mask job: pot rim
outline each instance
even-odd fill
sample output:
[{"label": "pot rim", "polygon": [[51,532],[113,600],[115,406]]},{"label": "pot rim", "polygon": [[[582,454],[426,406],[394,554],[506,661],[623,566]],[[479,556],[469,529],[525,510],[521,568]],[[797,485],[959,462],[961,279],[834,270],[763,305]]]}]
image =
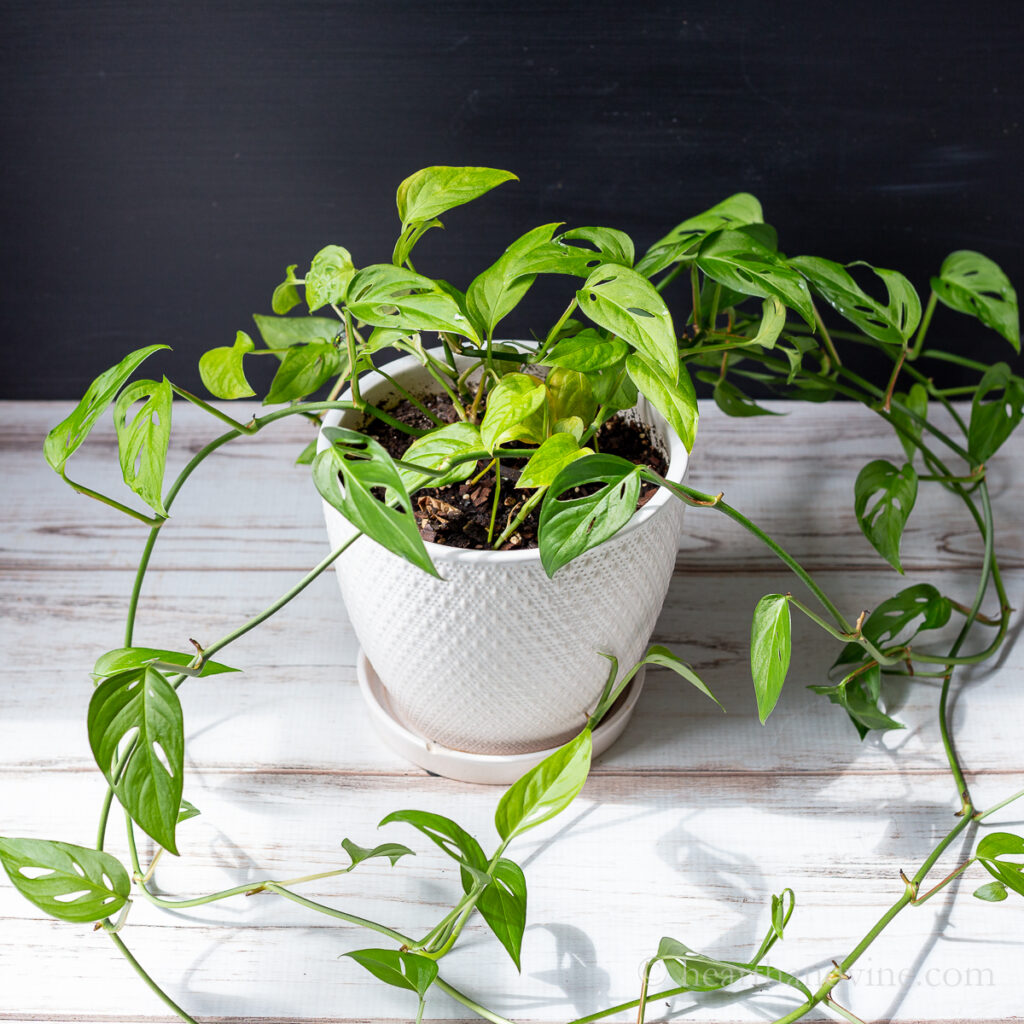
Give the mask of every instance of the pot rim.
[{"label": "pot rim", "polygon": [[[423,540],[433,562],[473,564],[510,564],[540,562],[539,548],[506,551],[457,548]],[[656,422],[664,423],[669,463],[665,476],[670,482],[681,483],[688,467],[688,454],[682,442],[664,420],[663,416],[641,395],[638,404],[642,403]],[[660,487],[654,496],[632,516],[628,523],[602,544],[595,551],[626,537],[652,518],[669,502],[677,499],[664,487]],[[324,450],[328,443],[322,432],[322,428],[339,425],[343,413],[340,409],[326,412],[318,439],[317,452]],[[423,364],[414,356],[405,356],[386,364],[391,374],[408,369],[421,368]],[[361,379],[367,390],[378,385],[389,385],[389,380],[373,371]],[[427,351],[444,354],[441,348],[432,348]],[[335,515],[342,516],[334,507],[327,506]]]}]

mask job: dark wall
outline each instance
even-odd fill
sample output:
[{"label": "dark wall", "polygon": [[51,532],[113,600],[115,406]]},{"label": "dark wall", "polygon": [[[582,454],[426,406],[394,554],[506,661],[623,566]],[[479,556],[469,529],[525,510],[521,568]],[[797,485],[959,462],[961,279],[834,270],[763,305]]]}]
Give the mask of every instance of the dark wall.
[{"label": "dark wall", "polygon": [[[519,232],[545,221],[612,224],[631,232],[642,249],[675,223],[739,189],[759,195],[786,251],[870,261],[907,272],[921,290],[950,249],[976,248],[996,259],[1019,285],[1024,279],[1021,196],[1022,24],[1018,3],[770,3],[760,0],[643,3],[597,0],[588,3],[374,2],[129,3],[116,0],[9,2],[2,5],[0,137],[3,143],[2,396],[70,398],[128,348],[165,341],[176,349],[159,367],[186,385],[196,382],[195,361],[204,348],[229,342],[268,301],[286,263],[304,264],[326,242],[346,245],[360,263],[388,260],[395,233],[394,188],[411,171],[432,163],[489,165],[514,170],[522,180],[446,218],[447,229],[421,242],[417,266],[463,285]],[[940,310],[936,324],[974,347],[974,336],[954,314]],[[996,338],[992,357],[1012,353]]]}]

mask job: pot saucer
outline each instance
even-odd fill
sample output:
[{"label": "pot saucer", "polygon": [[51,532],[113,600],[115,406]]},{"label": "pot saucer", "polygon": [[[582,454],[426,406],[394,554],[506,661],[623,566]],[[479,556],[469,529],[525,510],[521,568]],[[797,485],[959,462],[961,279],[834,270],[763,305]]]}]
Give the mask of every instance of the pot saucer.
[{"label": "pot saucer", "polygon": [[[357,677],[362,696],[370,713],[371,722],[380,739],[394,752],[428,772],[458,781],[508,786],[558,748],[519,754],[504,755],[476,754],[447,748],[422,736],[401,719],[392,706],[387,691],[370,662],[360,647],[357,659]],[[593,733],[593,756],[597,757],[608,749],[622,734],[639,698],[644,682],[645,670],[641,669],[606,717]]]}]

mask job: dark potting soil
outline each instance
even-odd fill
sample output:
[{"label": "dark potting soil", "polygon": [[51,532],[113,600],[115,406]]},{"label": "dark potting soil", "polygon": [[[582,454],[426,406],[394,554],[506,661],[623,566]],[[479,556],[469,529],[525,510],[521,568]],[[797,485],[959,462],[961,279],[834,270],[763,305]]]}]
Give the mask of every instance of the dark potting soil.
[{"label": "dark potting soil", "polygon": [[[484,467],[481,462],[467,481],[441,488],[424,488],[412,496],[416,518],[423,540],[457,548],[486,549],[497,479],[493,468],[478,479],[476,474]],[[603,425],[597,435],[597,451],[619,456],[639,465],[646,465],[662,476],[667,469],[667,459],[644,425],[616,416]],[[516,490],[515,484],[526,463],[525,459],[504,459],[500,465],[501,476],[494,536],[499,536],[520,510],[522,502],[533,492]],[[408,434],[379,420],[374,420],[362,429],[374,438],[395,458],[401,458],[415,438]],[[533,510],[500,550],[537,547],[539,507]],[[391,416],[417,429],[430,429],[436,425],[410,402],[404,400],[389,411]],[[444,423],[455,423],[458,417],[446,396],[429,395],[419,400]],[[657,491],[657,486],[644,482],[637,505],[644,505]]]}]

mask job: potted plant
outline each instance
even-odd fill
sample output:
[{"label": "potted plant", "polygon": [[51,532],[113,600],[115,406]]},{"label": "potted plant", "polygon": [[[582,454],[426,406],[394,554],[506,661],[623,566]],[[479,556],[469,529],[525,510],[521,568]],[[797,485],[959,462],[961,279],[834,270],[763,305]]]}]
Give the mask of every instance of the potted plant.
[{"label": "potted plant", "polygon": [[[95,849],[38,838],[0,838],[0,858],[13,884],[40,908],[63,920],[98,923],[174,1013],[191,1020],[130,955],[120,935],[133,895],[177,910],[261,890],[371,929],[392,945],[349,953],[377,977],[423,997],[435,985],[490,1021],[505,1022],[442,979],[437,963],[452,949],[471,914],[478,911],[517,964],[527,916],[523,870],[505,854],[520,835],[566,808],[587,780],[595,729],[645,663],[667,666],[708,692],[691,668],[660,647],[619,663],[613,651],[572,651],[573,656],[608,654],[597,687],[581,698],[575,734],[514,783],[499,799],[494,822],[501,842],[491,856],[453,820],[435,813],[401,809],[383,819],[414,828],[458,862],[463,894],[426,937],[416,938],[304,898],[293,890],[307,878],[246,884],[198,899],[175,901],[152,892],[135,843],[136,827],[175,855],[177,827],[196,812],[182,801],[185,731],[177,689],[190,678],[231,670],[214,656],[279,610],[348,551],[374,543],[428,581],[442,574],[423,533],[456,516],[442,508],[441,486],[480,486],[493,472],[483,547],[500,549],[530,535],[528,515],[537,512],[537,560],[554,581],[578,562],[666,517],[666,538],[678,527],[656,498],[637,511],[642,484],[656,485],[684,504],[723,514],[765,543],[810,591],[814,607],[790,593],[765,595],[754,608],[750,669],[762,722],[780,697],[790,657],[790,610],[806,615],[838,643],[834,681],[813,687],[844,709],[859,733],[900,727],[885,711],[884,677],[919,669],[940,676],[938,711],[945,752],[961,804],[959,820],[937,843],[891,908],[813,993],[796,977],[761,962],[782,935],[795,903],[790,891],[773,898],[771,929],[759,949],[743,962],[713,961],[666,937],[645,967],[637,1005],[642,1022],[652,964],[663,962],[678,991],[717,989],[754,974],[793,987],[804,1001],[785,1023],[830,1000],[834,986],[898,913],[932,895],[974,864],[992,878],[975,895],[994,902],[1024,891],[1023,838],[1007,833],[987,833],[966,863],[928,890],[925,878],[966,827],[1024,794],[977,811],[951,738],[947,701],[955,669],[994,656],[1006,637],[1011,609],[997,569],[985,465],[1024,418],[1024,383],[1004,362],[988,366],[923,344],[938,302],[980,319],[1020,351],[1016,296],[999,267],[975,252],[954,252],[934,279],[926,308],[902,274],[869,267],[886,289],[886,301],[871,297],[844,266],[821,258],[782,256],[754,198],[742,193],[678,225],[635,262],[632,242],[614,229],[543,226],[517,240],[463,292],[412,269],[412,248],[442,213],[513,177],[484,168],[429,168],[404,181],[397,196],[402,229],[390,263],[356,268],[346,249],[328,245],[300,280],[291,266],[273,298],[274,317],[256,317],[265,355],[280,361],[265,401],[278,407],[244,422],[166,380],[128,380],[159,345],[135,351],[95,380],[78,406],[45,440],[45,459],[71,486],[145,523],[150,529],[127,614],[125,646],[99,657],[88,715],[89,743],[108,784]],[[697,408],[688,368],[714,385],[715,400],[730,415],[765,415],[739,386],[748,379],[790,396],[818,402],[838,394],[867,403],[893,425],[908,455],[902,466],[875,459],[855,479],[855,512],[867,539],[900,572],[900,539],[923,479],[960,497],[985,542],[974,602],[960,605],[927,583],[905,588],[851,622],[797,560],[719,495],[702,494],[685,485],[675,454],[663,470],[602,449],[602,425],[618,414],[641,419],[663,443],[693,444]],[[222,446],[294,414],[313,417],[321,434],[303,454],[324,501],[352,524],[328,555],[269,608],[215,642],[188,652],[133,646],[134,612],[151,553],[175,499],[198,465]],[[67,463],[101,415],[112,405],[124,482],[152,511],[146,513],[68,477]],[[496,341],[499,324],[540,274],[565,274],[572,282],[566,306],[533,346]],[[194,403],[229,427],[197,452],[169,487],[163,481],[173,395]],[[205,385],[219,399],[252,397],[243,362],[257,347],[242,331],[232,347],[213,349],[199,363]],[[925,359],[959,363],[976,376],[968,419],[949,400],[964,388],[942,388],[916,364]],[[844,367],[835,341],[869,346],[887,361],[886,381],[876,385]],[[104,849],[108,816],[116,798],[128,825],[131,871]],[[330,874],[344,874],[371,857],[399,861],[410,850],[393,842],[370,848],[344,840],[350,862]],[[677,330],[660,293],[680,276],[690,286],[685,328]],[[927,639],[956,612],[964,623],[951,645]],[[857,328],[829,333],[817,301],[825,303]],[[949,436],[929,413],[931,402],[945,407],[960,436]],[[413,440],[402,451],[389,451],[380,423]],[[995,632],[983,650],[963,653],[977,626]],[[444,414],[418,390],[414,377],[451,401]],[[401,367],[379,363],[378,353],[390,347],[411,360]],[[302,286],[310,316],[292,316]],[[994,615],[981,614],[990,588],[999,602]],[[472,604],[461,620],[471,632],[478,621]],[[323,426],[325,412],[348,417]],[[549,617],[543,603],[530,620]]]}]

